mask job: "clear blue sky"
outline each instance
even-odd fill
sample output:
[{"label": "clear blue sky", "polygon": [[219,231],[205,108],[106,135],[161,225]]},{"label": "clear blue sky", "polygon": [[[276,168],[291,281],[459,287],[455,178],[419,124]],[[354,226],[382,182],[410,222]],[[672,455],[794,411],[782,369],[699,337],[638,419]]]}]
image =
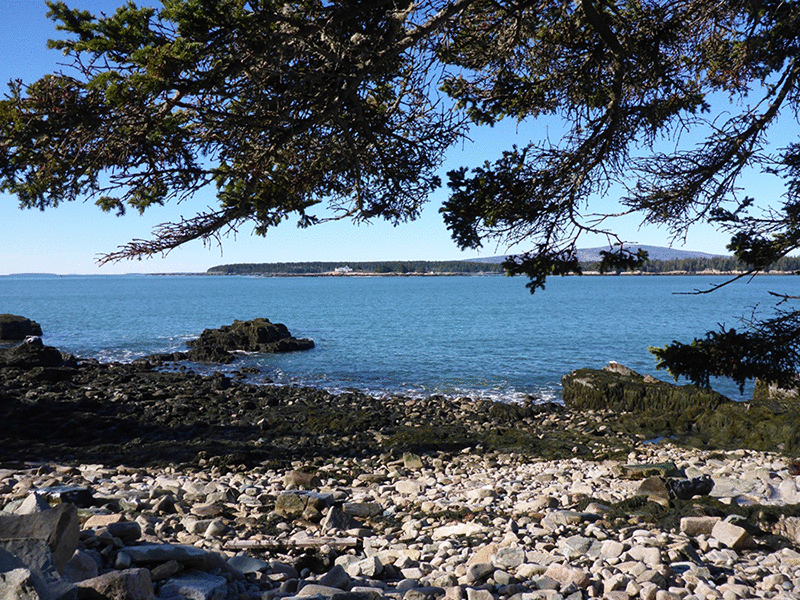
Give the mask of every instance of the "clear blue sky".
[{"label": "clear blue sky", "polygon": [[[349,222],[328,223],[308,229],[297,229],[292,222],[279,226],[263,238],[251,235],[251,228],[246,224],[235,238],[224,238],[222,248],[195,242],[173,251],[168,256],[98,267],[96,257],[134,239],[148,239],[154,225],[194,215],[197,211],[216,206],[212,193],[200,194],[180,205],[153,208],[143,216],[132,213],[120,218],[102,212],[91,203],[68,203],[44,212],[19,209],[15,198],[0,194],[0,275],[29,272],[109,274],[135,272],[199,272],[218,264],[244,262],[286,262],[324,260],[344,263],[365,260],[454,260],[479,256],[476,252],[461,252],[450,237],[437,210],[446,196],[446,189],[434,193],[420,220],[395,227],[381,221],[373,224],[356,226]],[[46,49],[46,41],[56,35],[53,23],[45,17],[47,10],[43,0],[0,0],[0,81],[3,85],[14,77],[29,83],[56,69],[63,58],[60,52]],[[477,132],[473,142],[452,149],[441,173],[458,166],[475,166],[497,157],[503,149],[527,140],[518,136],[513,124]],[[670,246],[669,233],[655,228],[639,229],[637,220],[629,220],[616,228],[626,240],[634,243]],[[708,228],[696,228],[679,248],[725,254],[726,237]],[[72,7],[111,12],[123,0],[77,0],[66,3]],[[491,256],[509,252],[505,247],[485,246],[480,255]],[[581,247],[604,246],[604,238],[583,238]],[[610,200],[598,200],[597,210],[608,209]],[[510,251],[523,252],[523,246]]]}]

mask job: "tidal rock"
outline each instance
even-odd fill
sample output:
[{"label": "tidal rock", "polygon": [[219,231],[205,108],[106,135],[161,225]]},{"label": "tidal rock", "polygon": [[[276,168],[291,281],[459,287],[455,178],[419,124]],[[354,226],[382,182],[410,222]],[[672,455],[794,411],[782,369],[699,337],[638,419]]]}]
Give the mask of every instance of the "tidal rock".
[{"label": "tidal rock", "polygon": [[188,353],[189,360],[201,362],[214,362],[229,363],[235,359],[235,351],[274,353],[283,353],[310,349],[314,347],[314,341],[307,339],[293,338],[284,324],[272,324],[268,319],[255,319],[250,321],[235,321],[232,325],[224,326],[218,329],[206,329],[198,339],[186,342],[190,349]]},{"label": "tidal rock", "polygon": [[7,314],[0,314],[0,340],[22,341],[29,336],[42,336],[42,331],[41,326],[36,322],[22,316]]},{"label": "tidal rock", "polygon": [[610,409],[616,412],[657,412],[664,414],[702,409],[712,410],[721,404],[730,403],[729,399],[714,391],[691,385],[679,386],[645,377],[629,369],[622,370],[605,368],[601,370],[591,369],[580,369],[563,376],[562,381],[564,402],[567,408],[578,410],[589,410]]},{"label": "tidal rock", "polygon": [[28,338],[22,343],[14,347],[0,352],[0,367],[15,367],[28,370],[40,367],[46,368],[59,367],[64,363],[62,356],[59,350],[53,347],[44,345],[39,337]]}]

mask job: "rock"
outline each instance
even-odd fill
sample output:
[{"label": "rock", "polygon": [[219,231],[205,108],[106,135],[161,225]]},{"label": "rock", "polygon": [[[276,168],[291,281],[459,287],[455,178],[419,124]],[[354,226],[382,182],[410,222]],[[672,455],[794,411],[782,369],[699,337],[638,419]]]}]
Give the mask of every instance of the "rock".
[{"label": "rock", "polygon": [[242,554],[231,557],[227,560],[227,564],[231,567],[245,574],[256,573],[267,570],[270,564],[260,559],[243,554]]},{"label": "rock", "polygon": [[715,484],[710,475],[705,475],[701,477],[690,479],[668,479],[666,483],[670,493],[670,497],[683,500],[687,500],[698,495],[709,495],[712,491]]},{"label": "rock", "polygon": [[196,547],[186,545],[158,544],[144,544],[135,546],[126,546],[125,551],[131,558],[134,564],[141,565],[147,565],[153,563],[160,563],[173,560],[187,567],[208,570],[221,567],[225,564],[221,556]]},{"label": "rock", "polygon": [[642,481],[634,495],[640,496],[644,496],[650,501],[658,503],[668,507],[671,495],[664,478],[660,477],[648,477]]},{"label": "rock", "polygon": [[475,522],[470,522],[468,523],[464,523],[442,526],[433,530],[432,537],[435,540],[440,540],[452,537],[480,535],[486,532],[487,528],[485,526]]},{"label": "rock", "polygon": [[[49,600],[50,597],[46,591],[42,590],[41,585],[31,571],[23,567],[20,567],[6,571],[0,571],[0,598],[11,600]],[[39,587],[37,590],[37,583]]]},{"label": "rock", "polygon": [[285,489],[289,490],[296,489],[308,490],[317,488],[322,485],[319,477],[313,473],[309,473],[297,470],[292,470],[285,475],[283,481]]},{"label": "rock", "polygon": [[282,492],[277,495],[274,509],[276,514],[288,518],[296,518],[303,514],[308,504],[309,497],[305,494],[294,492]]},{"label": "rock", "polygon": [[24,540],[42,540],[50,550],[54,566],[60,574],[73,554],[77,546],[80,530],[77,510],[75,506],[70,504],[61,504],[51,509],[29,515],[0,516],[0,546],[8,550],[10,546]]},{"label": "rock", "polygon": [[725,521],[719,521],[713,525],[711,534],[713,538],[729,548],[736,550],[743,548],[750,544],[751,538],[745,529],[732,523]]},{"label": "rock", "polygon": [[[53,561],[53,555],[45,540],[33,538],[5,540],[0,549],[0,573],[14,572],[6,578],[4,585],[9,593],[18,593],[43,600],[74,600],[77,596],[74,585],[61,576]],[[15,595],[1,597],[16,598]]]},{"label": "rock", "polygon": [[596,370],[592,369],[580,369],[570,373],[562,378],[563,395],[564,404],[571,410],[593,410],[608,409],[618,412],[655,412],[665,415],[699,409],[714,410],[718,405],[732,402],[717,392],[691,385],[679,386],[659,381],[645,381],[644,377],[629,369]]},{"label": "rock", "polygon": [[490,563],[476,563],[471,565],[467,568],[466,577],[467,583],[472,585],[481,581],[490,575],[494,570],[494,566]]},{"label": "rock", "polygon": [[74,583],[99,576],[99,566],[96,560],[86,552],[77,549],[65,566],[63,573],[63,577],[69,581]]},{"label": "rock", "polygon": [[558,563],[552,563],[545,572],[544,576],[558,582],[561,586],[566,587],[572,584],[580,588],[587,588],[591,580],[590,574],[582,569]]},{"label": "rock", "polygon": [[351,516],[345,513],[340,509],[334,506],[330,508],[327,514],[320,524],[323,532],[328,532],[334,530],[338,530],[342,531],[359,528],[362,525]]},{"label": "rock", "polygon": [[108,524],[106,528],[109,534],[116,538],[120,539],[126,544],[138,540],[141,536],[141,528],[140,524],[134,521],[122,521],[120,522]]},{"label": "rock", "polygon": [[318,583],[323,586],[336,588],[342,590],[348,590],[351,586],[352,580],[342,565],[334,565],[328,572],[319,579]]},{"label": "rock", "polygon": [[645,479],[651,477],[679,477],[684,475],[682,473],[673,462],[664,462],[666,463],[644,464],[625,464],[620,467],[620,476],[625,478],[634,479]]},{"label": "rock", "polygon": [[206,329],[198,339],[187,342],[189,348],[188,359],[193,361],[229,363],[236,359],[232,351],[242,351],[272,353],[284,353],[314,348],[314,341],[307,339],[293,338],[284,324],[272,324],[268,319],[255,319],[250,321],[235,320],[233,324],[215,329]]},{"label": "rock", "polygon": [[415,480],[400,480],[395,483],[395,489],[399,494],[408,495],[418,495],[424,490],[424,485],[422,482]]},{"label": "rock", "polygon": [[499,547],[492,557],[492,563],[497,567],[505,569],[513,569],[522,564],[525,560],[525,550],[520,546],[514,545],[516,546]]},{"label": "rock", "polygon": [[703,516],[699,517],[682,517],[680,521],[680,531],[685,534],[692,537],[699,535],[711,535],[714,525],[722,519],[720,517],[712,516]]},{"label": "rock", "polygon": [[14,347],[4,350],[0,350],[0,367],[15,367],[29,371],[39,367],[48,368],[59,367],[65,363],[59,350],[50,346],[45,346],[42,342],[41,338],[35,337],[33,338],[28,338],[22,343]]},{"label": "rock", "polygon": [[25,498],[23,502],[11,512],[17,515],[28,515],[41,512],[45,510],[49,510],[51,508],[49,504],[40,493],[34,492]]},{"label": "rock", "polygon": [[149,569],[139,568],[111,572],[89,579],[77,583],[79,600],[151,600],[155,598]]},{"label": "rock", "polygon": [[42,336],[42,330],[40,325],[36,322],[22,316],[7,314],[0,314],[0,340],[22,341],[29,336]]},{"label": "rock", "polygon": [[222,600],[227,597],[227,580],[220,576],[198,571],[179,575],[169,580],[162,585],[160,597],[178,596],[193,600]]}]

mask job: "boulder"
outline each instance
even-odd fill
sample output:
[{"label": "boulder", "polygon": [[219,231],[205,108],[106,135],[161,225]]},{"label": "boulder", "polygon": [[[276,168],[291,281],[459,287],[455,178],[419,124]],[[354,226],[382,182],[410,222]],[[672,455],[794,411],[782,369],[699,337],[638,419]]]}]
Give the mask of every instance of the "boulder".
[{"label": "boulder", "polygon": [[30,540],[39,540],[43,541],[51,553],[55,568],[61,573],[73,554],[78,544],[80,529],[77,508],[70,504],[59,504],[54,508],[27,515],[18,515],[0,516],[0,546],[13,553],[18,543]]},{"label": "boulder", "polygon": [[647,376],[643,376],[616,363],[612,364],[600,370],[592,369],[578,369],[562,377],[563,396],[564,404],[571,410],[597,410],[608,409],[618,412],[655,412],[665,414],[673,414],[691,409],[715,410],[718,406],[732,402],[728,398],[712,390],[691,385],[678,386]]},{"label": "boulder", "polygon": [[22,316],[7,314],[0,314],[0,340],[22,341],[29,336],[42,336],[42,331],[41,326],[36,322]]},{"label": "boulder", "polygon": [[187,341],[189,348],[188,359],[192,361],[230,363],[235,359],[234,351],[273,353],[281,353],[312,349],[315,343],[309,339],[299,339],[292,337],[285,325],[272,323],[267,319],[260,318],[249,321],[236,321],[231,325],[224,326],[218,329],[206,329],[198,339]]},{"label": "boulder", "polygon": [[149,570],[145,568],[137,568],[109,572],[90,579],[84,580],[77,584],[80,600],[156,600]]},{"label": "boulder", "polygon": [[44,345],[40,337],[28,337],[20,344],[14,347],[0,351],[0,367],[15,367],[27,370],[39,367],[48,368],[60,367],[64,362],[60,351],[56,348]]}]

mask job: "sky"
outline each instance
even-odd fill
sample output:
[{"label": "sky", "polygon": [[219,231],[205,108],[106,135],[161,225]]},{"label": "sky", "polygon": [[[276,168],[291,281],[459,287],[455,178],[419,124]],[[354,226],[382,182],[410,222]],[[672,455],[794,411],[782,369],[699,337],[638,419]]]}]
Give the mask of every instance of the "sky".
[{"label": "sky", "polygon": [[[306,229],[298,229],[293,222],[287,222],[269,231],[266,237],[253,236],[247,224],[233,237],[223,238],[221,246],[192,242],[163,256],[137,261],[126,261],[99,266],[97,258],[134,239],[149,239],[153,228],[161,223],[179,220],[216,205],[212,192],[202,192],[180,204],[152,208],[142,216],[131,210],[123,218],[102,212],[91,202],[64,203],[47,211],[21,210],[15,197],[0,193],[0,275],[22,273],[95,274],[203,272],[215,265],[236,263],[271,262],[328,261],[343,263],[374,260],[457,260],[526,251],[526,246],[508,248],[487,244],[479,251],[461,251],[451,238],[438,209],[446,198],[446,189],[440,189],[432,194],[419,220],[395,226],[382,221],[357,226],[348,221],[326,223]],[[0,0],[0,83],[5,94],[5,82],[19,78],[26,84],[58,69],[63,57],[59,51],[46,49],[47,40],[57,36],[54,23],[45,17],[47,10],[43,0]],[[486,160],[492,161],[513,144],[527,141],[512,122],[473,133],[473,139],[451,149],[441,170],[442,179],[447,171],[460,166],[478,166]],[[707,227],[698,227],[690,231],[686,240],[675,243],[664,229],[640,228],[636,219],[629,219],[616,225],[617,232],[629,243],[672,247],[725,255],[728,237]],[[76,0],[66,3],[71,7],[112,12],[123,0]],[[605,239],[587,237],[581,240],[581,247],[605,246]],[[594,199],[601,206],[608,206],[612,199]],[[763,190],[763,180],[746,183]]]}]

